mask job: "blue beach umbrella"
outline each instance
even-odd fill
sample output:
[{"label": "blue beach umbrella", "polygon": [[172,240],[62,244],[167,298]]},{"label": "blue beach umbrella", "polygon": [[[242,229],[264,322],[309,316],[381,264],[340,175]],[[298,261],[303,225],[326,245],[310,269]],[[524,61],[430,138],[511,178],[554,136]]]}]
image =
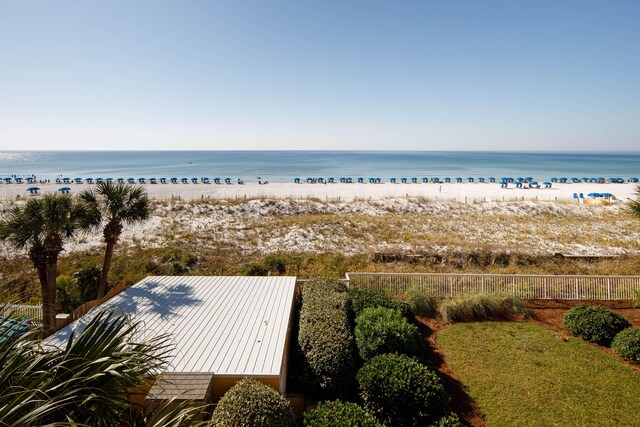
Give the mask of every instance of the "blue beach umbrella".
[{"label": "blue beach umbrella", "polygon": [[629,182],[636,183],[640,182],[639,181],[639,179],[635,177],[631,177],[630,179],[629,177]]},{"label": "blue beach umbrella", "polygon": [[149,178],[150,183],[152,184],[156,184],[157,182],[156,178],[154,176],[153,178]]},{"label": "blue beach umbrella", "polygon": [[327,181],[329,182],[327,183],[334,183],[335,180],[334,177],[329,177]]},{"label": "blue beach umbrella", "polygon": [[82,178],[74,178],[75,183],[79,183],[78,184],[82,183]]},{"label": "blue beach umbrella", "polygon": [[[295,177],[297,178],[294,178],[294,183],[300,183],[301,179],[299,177]],[[219,181],[219,178],[216,179]]]},{"label": "blue beach umbrella", "polygon": [[602,194],[598,193],[592,192],[594,193],[588,193],[587,195],[588,197],[592,197],[597,198],[602,196],[600,195]]},{"label": "blue beach umbrella", "polygon": [[362,183],[364,182],[364,178],[360,177],[358,177],[357,180],[358,183]]},{"label": "blue beach umbrella", "polygon": [[407,182],[407,178],[403,177],[402,176],[401,181],[402,183],[406,183]]},{"label": "blue beach umbrella", "polygon": [[28,191],[31,193],[34,193],[40,190],[40,187],[34,186],[30,187],[28,187],[27,190]]},{"label": "blue beach umbrella", "polygon": [[455,178],[456,182],[460,183],[462,182],[462,178],[461,177],[457,177]]},{"label": "blue beach umbrella", "polygon": [[71,189],[70,187],[61,187],[57,190],[59,191],[63,194],[68,194]]},{"label": "blue beach umbrella", "polygon": [[445,183],[449,183],[451,182],[451,178],[449,177],[445,177],[444,180]]},{"label": "blue beach umbrella", "polygon": [[12,180],[12,178],[8,177],[6,178],[4,178],[4,180],[6,183],[10,183]]},{"label": "blue beach umbrella", "polygon": [[117,181],[119,183],[124,183],[125,179],[124,181],[124,178],[118,178]]},{"label": "blue beach umbrella", "polygon": [[474,182],[474,178],[472,177],[467,177],[467,181],[470,183]]},{"label": "blue beach umbrella", "polygon": [[167,180],[165,177],[161,177],[159,180],[161,184],[166,184]]},{"label": "blue beach umbrella", "polygon": [[392,183],[396,183],[397,179],[393,177],[388,179],[390,180],[389,181]]},{"label": "blue beach umbrella", "polygon": [[411,179],[412,184],[413,183],[417,183],[417,178],[413,177]]},{"label": "blue beach umbrella", "polygon": [[480,183],[484,183],[485,181],[486,180],[482,177],[479,177],[478,180]]},{"label": "blue beach umbrella", "polygon": [[196,183],[198,183],[198,179],[197,178],[193,178],[192,177],[191,182],[195,184]]},{"label": "blue beach umbrella", "polygon": [[490,183],[494,183],[496,182],[496,178],[494,177],[490,177],[488,178]]}]

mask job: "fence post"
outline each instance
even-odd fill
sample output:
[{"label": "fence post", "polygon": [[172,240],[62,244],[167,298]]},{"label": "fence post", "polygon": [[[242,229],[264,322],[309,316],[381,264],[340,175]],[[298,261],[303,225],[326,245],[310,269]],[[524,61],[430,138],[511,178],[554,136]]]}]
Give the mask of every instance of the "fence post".
[{"label": "fence post", "polygon": [[611,300],[611,280],[609,277],[607,280],[607,299],[610,300]]},{"label": "fence post", "polygon": [[576,276],[576,286],[575,284],[576,298],[574,299],[578,300],[580,299],[579,296],[579,280]]}]

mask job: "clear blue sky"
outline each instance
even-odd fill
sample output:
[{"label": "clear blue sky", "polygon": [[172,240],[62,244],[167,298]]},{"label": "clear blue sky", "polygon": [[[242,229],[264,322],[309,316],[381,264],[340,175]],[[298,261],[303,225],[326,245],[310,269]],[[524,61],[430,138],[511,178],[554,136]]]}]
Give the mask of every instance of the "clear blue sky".
[{"label": "clear blue sky", "polygon": [[640,140],[640,0],[529,1],[298,1],[56,1],[0,0],[0,149],[309,149],[510,150],[639,150]]}]

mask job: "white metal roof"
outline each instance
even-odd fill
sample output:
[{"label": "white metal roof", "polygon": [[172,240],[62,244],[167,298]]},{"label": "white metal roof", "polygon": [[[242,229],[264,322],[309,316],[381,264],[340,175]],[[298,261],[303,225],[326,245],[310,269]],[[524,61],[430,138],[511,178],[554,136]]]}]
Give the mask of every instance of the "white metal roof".
[{"label": "white metal roof", "polygon": [[115,309],[131,316],[132,320],[142,324],[142,333],[146,336],[153,334],[170,334],[175,348],[168,372],[211,372],[220,375],[278,376],[282,367],[286,341],[293,304],[296,278],[292,277],[172,276],[150,276],[130,287],[45,340],[46,345],[64,346],[72,331],[80,332],[99,309]]}]

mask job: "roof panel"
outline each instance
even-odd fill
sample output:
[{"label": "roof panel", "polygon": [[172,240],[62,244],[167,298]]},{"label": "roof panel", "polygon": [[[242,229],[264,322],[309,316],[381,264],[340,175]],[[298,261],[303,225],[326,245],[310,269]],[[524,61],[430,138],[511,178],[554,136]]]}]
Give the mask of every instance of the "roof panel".
[{"label": "roof panel", "polygon": [[170,334],[175,348],[168,372],[213,372],[217,375],[280,375],[286,338],[292,308],[296,277],[181,276],[150,276],[132,286],[47,339],[44,344],[65,345],[72,330],[81,331],[99,309],[115,309],[131,316],[133,321],[142,323],[141,332],[143,336]]}]

